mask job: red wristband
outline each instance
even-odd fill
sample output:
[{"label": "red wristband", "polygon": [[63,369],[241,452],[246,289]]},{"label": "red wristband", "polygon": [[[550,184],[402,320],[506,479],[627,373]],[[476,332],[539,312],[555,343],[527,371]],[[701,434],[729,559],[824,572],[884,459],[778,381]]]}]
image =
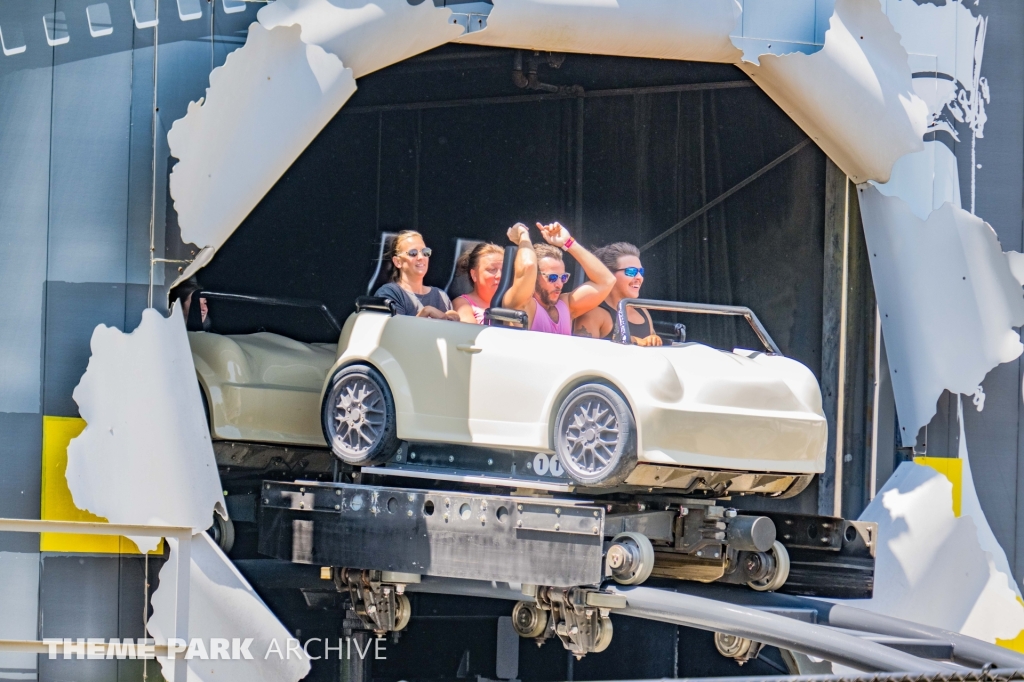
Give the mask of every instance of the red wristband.
[{"label": "red wristband", "polygon": [[569,237],[565,242],[562,247],[564,251],[568,251],[573,245],[575,242],[573,238]]}]

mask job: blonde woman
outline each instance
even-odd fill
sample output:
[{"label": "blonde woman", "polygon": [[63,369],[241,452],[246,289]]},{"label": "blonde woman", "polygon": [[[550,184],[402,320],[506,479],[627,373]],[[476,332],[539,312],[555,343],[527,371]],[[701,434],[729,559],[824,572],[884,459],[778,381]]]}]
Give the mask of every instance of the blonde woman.
[{"label": "blonde woman", "polygon": [[491,243],[482,243],[460,256],[457,267],[460,274],[467,274],[474,290],[455,299],[454,308],[463,323],[483,324],[485,311],[492,306],[523,310],[532,295],[536,269],[536,259],[527,227],[520,222],[508,229],[508,238],[519,247],[516,258],[513,284],[505,294],[501,303],[492,301],[500,282],[504,256],[503,248]]},{"label": "blonde woman", "polygon": [[453,310],[452,303],[443,290],[425,285],[423,281],[429,267],[429,261],[432,251],[425,244],[421,234],[415,231],[407,230],[399,233],[394,240],[388,253],[393,267],[390,281],[379,288],[374,295],[390,299],[395,303],[397,314],[459,321],[459,314]]}]

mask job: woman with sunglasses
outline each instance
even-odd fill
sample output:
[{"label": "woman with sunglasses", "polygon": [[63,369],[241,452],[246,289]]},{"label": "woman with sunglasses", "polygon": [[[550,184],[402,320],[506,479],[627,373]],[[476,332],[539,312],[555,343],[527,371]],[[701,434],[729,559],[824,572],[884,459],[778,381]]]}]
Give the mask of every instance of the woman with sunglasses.
[{"label": "woman with sunglasses", "polygon": [[417,231],[405,230],[397,235],[387,253],[393,267],[390,281],[379,288],[374,295],[390,299],[395,303],[397,314],[459,321],[459,314],[454,311],[450,300],[445,292],[437,288],[424,285],[423,280],[428,270],[431,251],[425,244],[421,235]]},{"label": "woman with sunglasses", "polygon": [[[635,245],[625,242],[617,242],[595,250],[594,255],[614,274],[615,284],[604,301],[596,308],[575,320],[574,334],[579,336],[609,339],[619,338],[618,314],[617,310],[619,302],[626,298],[638,298],[644,278],[644,269],[641,262],[639,249]],[[662,346],[662,339],[655,333],[653,322],[648,311],[630,307],[627,311],[630,340],[638,346]]]},{"label": "woman with sunglasses", "polygon": [[513,283],[504,295],[502,303],[492,301],[500,283],[505,250],[493,243],[483,242],[460,256],[457,266],[457,272],[468,276],[473,286],[473,291],[456,298],[453,302],[455,311],[459,313],[461,321],[476,324],[483,324],[486,310],[492,306],[522,310],[533,293],[536,268],[536,259],[527,226],[517,223],[507,231],[508,238],[519,247],[515,259],[515,269]]}]

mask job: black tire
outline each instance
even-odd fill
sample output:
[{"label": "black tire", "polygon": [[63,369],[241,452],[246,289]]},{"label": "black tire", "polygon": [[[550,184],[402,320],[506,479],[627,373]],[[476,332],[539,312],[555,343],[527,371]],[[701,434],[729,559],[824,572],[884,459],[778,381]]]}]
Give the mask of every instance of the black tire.
[{"label": "black tire", "polygon": [[225,519],[215,512],[213,513],[213,524],[207,532],[226,555],[231,551],[235,540],[235,531],[233,523],[230,519]]},{"label": "black tire", "polygon": [[602,384],[584,384],[568,394],[558,411],[554,427],[554,443],[557,456],[567,475],[580,485],[598,487],[614,486],[623,483],[637,464],[635,420],[628,405],[622,396],[611,388]]},{"label": "black tire", "polygon": [[322,406],[322,426],[326,440],[336,457],[348,464],[359,466],[378,464],[386,460],[396,451],[398,444],[394,400],[386,381],[378,371],[366,365],[351,365],[338,371],[333,377]]}]

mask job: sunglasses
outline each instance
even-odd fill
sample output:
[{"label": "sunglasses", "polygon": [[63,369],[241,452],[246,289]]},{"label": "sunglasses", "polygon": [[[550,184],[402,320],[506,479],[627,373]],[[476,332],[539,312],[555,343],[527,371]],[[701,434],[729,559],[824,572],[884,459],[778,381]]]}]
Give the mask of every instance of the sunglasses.
[{"label": "sunglasses", "polygon": [[570,273],[563,273],[562,275],[552,274],[543,274],[542,272],[541,277],[545,279],[550,283],[554,283],[560,280],[562,284],[566,283],[570,276]]},{"label": "sunglasses", "polygon": [[411,258],[415,258],[420,255],[426,258],[430,258],[432,254],[432,250],[428,247],[426,247],[420,250],[418,249],[411,249],[399,255],[406,255]]},{"label": "sunglasses", "polygon": [[625,268],[621,268],[616,270],[616,272],[625,272],[626,276],[630,278],[644,275],[644,267],[627,267]]}]

